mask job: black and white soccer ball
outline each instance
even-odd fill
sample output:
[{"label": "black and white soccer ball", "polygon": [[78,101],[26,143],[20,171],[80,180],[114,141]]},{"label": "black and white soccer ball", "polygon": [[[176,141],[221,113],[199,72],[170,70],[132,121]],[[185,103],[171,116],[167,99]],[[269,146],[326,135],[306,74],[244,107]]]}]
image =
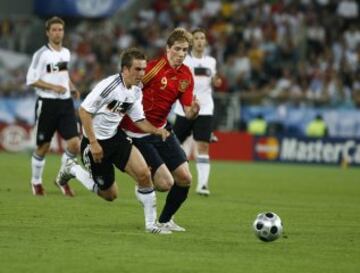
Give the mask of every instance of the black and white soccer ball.
[{"label": "black and white soccer ball", "polygon": [[275,240],[282,236],[283,229],[283,225],[281,220],[279,216],[276,214],[272,212],[265,212],[257,215],[256,219],[253,223],[253,229],[255,233],[256,236],[261,240],[266,242],[270,242]]}]

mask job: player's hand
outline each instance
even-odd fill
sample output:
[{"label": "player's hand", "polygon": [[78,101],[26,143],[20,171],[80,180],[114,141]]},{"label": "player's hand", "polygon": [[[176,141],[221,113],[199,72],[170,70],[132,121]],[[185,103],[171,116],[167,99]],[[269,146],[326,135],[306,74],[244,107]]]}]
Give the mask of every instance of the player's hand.
[{"label": "player's hand", "polygon": [[103,150],[99,143],[96,141],[91,143],[90,144],[90,150],[95,163],[100,163],[102,161],[103,155]]},{"label": "player's hand", "polygon": [[72,90],[71,89],[71,94],[72,98],[76,100],[80,99],[80,92],[76,89]]},{"label": "player's hand", "polygon": [[169,138],[170,132],[164,128],[160,128],[162,129],[157,129],[157,133],[156,134],[160,136],[161,136],[163,142],[164,141],[165,141],[168,136]]},{"label": "player's hand", "polygon": [[65,93],[67,89],[63,86],[59,85],[55,85],[54,84],[53,89],[56,93],[63,94]]},{"label": "player's hand", "polygon": [[196,97],[195,95],[194,97],[190,108],[191,114],[191,118],[194,119],[198,116],[200,109],[200,105],[199,101]]}]

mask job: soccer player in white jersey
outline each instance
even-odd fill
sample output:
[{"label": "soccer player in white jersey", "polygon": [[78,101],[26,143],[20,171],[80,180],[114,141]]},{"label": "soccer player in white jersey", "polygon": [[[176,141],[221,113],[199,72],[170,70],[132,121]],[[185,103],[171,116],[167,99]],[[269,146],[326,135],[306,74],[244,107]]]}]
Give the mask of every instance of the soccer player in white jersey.
[{"label": "soccer player in white jersey", "polygon": [[145,228],[147,232],[165,234],[172,232],[157,225],[156,200],[155,192],[151,179],[150,171],[142,155],[123,130],[117,127],[126,113],[139,128],[145,132],[153,134],[164,141],[169,136],[169,132],[163,128],[158,129],[145,119],[142,103],[142,93],[141,84],[147,63],[145,55],[139,49],[134,48],[124,51],[121,57],[121,72],[106,78],[98,83],[81,104],[79,111],[80,118],[82,122],[84,136],[81,143],[81,155],[82,161],[87,171],[70,158],[67,163],[57,182],[61,184],[66,183],[72,178],[76,177],[87,189],[96,193],[105,200],[112,201],[117,197],[117,186],[115,182],[114,167],[130,175],[136,182],[136,197],[143,205],[145,217]]},{"label": "soccer player in white jersey", "polygon": [[198,28],[192,31],[193,37],[193,43],[191,51],[185,59],[184,63],[191,68],[194,76],[194,93],[200,104],[200,109],[199,116],[193,120],[186,119],[180,103],[177,101],[175,108],[176,118],[174,126],[174,131],[181,143],[184,143],[187,138],[192,134],[196,144],[196,165],[198,177],[196,191],[199,194],[208,196],[210,194],[209,187],[210,161],[209,156],[209,144],[211,139],[212,129],[212,123],[214,108],[214,104],[212,96],[212,85],[218,86],[221,85],[221,80],[216,73],[216,61],[213,57],[205,55],[205,51],[207,43],[205,29]]},{"label": "soccer player in white jersey", "polygon": [[[34,53],[31,64],[28,70],[26,81],[27,85],[34,87],[38,97],[35,108],[36,124],[35,123],[36,141],[37,147],[33,153],[31,161],[32,173],[31,183],[33,195],[40,196],[45,195],[45,191],[42,185],[42,176],[45,164],[45,157],[50,147],[50,142],[56,130],[66,141],[67,147],[62,157],[60,171],[68,158],[75,158],[79,151],[80,141],[78,135],[77,123],[71,93],[79,94],[69,77],[68,66],[70,59],[70,51],[61,45],[64,37],[64,21],[58,17],[51,17],[45,24],[48,43]],[[57,185],[65,196],[73,196],[74,193],[67,184],[62,185]]]}]

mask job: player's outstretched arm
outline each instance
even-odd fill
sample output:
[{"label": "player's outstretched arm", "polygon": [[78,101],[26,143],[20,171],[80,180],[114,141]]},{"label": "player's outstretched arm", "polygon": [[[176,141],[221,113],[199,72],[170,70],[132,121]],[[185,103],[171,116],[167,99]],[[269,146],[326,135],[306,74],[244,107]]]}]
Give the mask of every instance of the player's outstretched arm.
[{"label": "player's outstretched arm", "polygon": [[135,122],[135,123],[143,132],[161,136],[163,141],[167,140],[165,139],[171,134],[164,128],[157,128],[151,124],[148,120],[145,119],[140,121]]}]

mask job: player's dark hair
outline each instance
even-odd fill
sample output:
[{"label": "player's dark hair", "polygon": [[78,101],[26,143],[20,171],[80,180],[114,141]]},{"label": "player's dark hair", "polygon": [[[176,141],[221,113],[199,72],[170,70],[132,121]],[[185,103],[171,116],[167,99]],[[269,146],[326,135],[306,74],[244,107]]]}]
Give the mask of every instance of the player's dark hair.
[{"label": "player's dark hair", "polygon": [[188,42],[190,46],[192,43],[192,34],[183,28],[175,28],[170,34],[167,40],[167,46],[170,47],[176,42]]},{"label": "player's dark hair", "polygon": [[132,64],[133,64],[133,60],[145,60],[147,59],[146,56],[140,49],[136,48],[129,48],[122,52],[121,57],[121,69],[122,71],[124,67],[131,68]]},{"label": "player's dark hair", "polygon": [[61,24],[64,28],[65,26],[65,22],[59,17],[56,16],[52,17],[45,22],[45,27],[47,31],[50,29],[52,24]]}]

